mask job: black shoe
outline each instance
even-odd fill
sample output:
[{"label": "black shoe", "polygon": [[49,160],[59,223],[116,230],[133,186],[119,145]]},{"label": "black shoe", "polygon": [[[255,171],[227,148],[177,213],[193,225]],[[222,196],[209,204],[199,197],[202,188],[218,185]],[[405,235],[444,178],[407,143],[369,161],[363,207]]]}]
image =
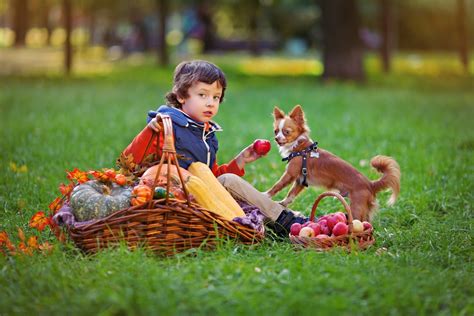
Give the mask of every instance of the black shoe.
[{"label": "black shoe", "polygon": [[306,223],[309,219],[305,217],[296,216],[292,211],[283,210],[276,221],[271,223],[267,225],[278,237],[287,237],[290,231],[291,225],[295,223],[299,223],[302,224]]}]

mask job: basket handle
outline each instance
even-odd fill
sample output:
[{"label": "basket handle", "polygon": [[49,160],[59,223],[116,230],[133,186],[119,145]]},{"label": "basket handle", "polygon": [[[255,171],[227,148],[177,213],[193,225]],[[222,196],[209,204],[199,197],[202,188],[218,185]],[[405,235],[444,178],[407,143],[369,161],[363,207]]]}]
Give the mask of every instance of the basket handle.
[{"label": "basket handle", "polygon": [[[185,185],[179,166],[176,153],[174,142],[172,123],[171,117],[169,115],[158,113],[157,116],[163,123],[164,141],[161,158],[159,164],[157,172],[154,179],[152,189],[154,193],[162,167],[166,159],[167,171],[167,177],[166,194],[165,203],[168,204],[170,187],[170,164],[175,164],[178,174],[186,199],[188,206],[191,204],[188,192]],[[151,209],[152,200],[149,203]]]},{"label": "basket handle", "polygon": [[339,194],[335,192],[326,191],[328,192],[324,192],[318,196],[318,197],[315,201],[312,208],[310,217],[310,221],[314,221],[315,213],[317,207],[320,202],[323,198],[330,197],[336,197],[343,205],[348,215],[348,222],[351,227],[352,225],[353,218],[351,210],[349,206],[343,197]]}]

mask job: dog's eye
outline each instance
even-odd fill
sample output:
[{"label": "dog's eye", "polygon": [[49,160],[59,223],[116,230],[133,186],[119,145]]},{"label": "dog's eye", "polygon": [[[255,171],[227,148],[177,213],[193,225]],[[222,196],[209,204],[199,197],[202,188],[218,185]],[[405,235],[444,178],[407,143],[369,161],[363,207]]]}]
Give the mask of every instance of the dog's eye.
[{"label": "dog's eye", "polygon": [[290,134],[290,130],[285,130],[283,131],[284,135],[289,135]]},{"label": "dog's eye", "polygon": [[278,134],[278,130],[274,130],[274,134],[277,135]]}]

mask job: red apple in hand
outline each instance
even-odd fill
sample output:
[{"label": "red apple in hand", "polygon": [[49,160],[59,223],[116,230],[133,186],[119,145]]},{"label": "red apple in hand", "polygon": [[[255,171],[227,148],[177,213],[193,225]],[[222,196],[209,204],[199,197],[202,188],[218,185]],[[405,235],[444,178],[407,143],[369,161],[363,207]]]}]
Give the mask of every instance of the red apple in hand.
[{"label": "red apple in hand", "polygon": [[269,152],[271,148],[271,144],[268,140],[262,139],[258,139],[254,141],[253,146],[254,151],[259,155],[265,155]]}]

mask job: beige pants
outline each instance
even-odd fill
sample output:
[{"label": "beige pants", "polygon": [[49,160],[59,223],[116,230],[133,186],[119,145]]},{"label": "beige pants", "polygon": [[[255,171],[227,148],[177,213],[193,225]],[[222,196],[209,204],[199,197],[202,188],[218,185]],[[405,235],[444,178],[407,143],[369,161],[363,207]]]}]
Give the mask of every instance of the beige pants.
[{"label": "beige pants", "polygon": [[[272,221],[276,220],[284,209],[284,207],[256,189],[249,183],[235,174],[227,173],[218,177],[219,182],[222,184],[233,197],[254,206],[258,207],[265,216]],[[302,215],[298,212],[292,212],[298,215]]]}]

